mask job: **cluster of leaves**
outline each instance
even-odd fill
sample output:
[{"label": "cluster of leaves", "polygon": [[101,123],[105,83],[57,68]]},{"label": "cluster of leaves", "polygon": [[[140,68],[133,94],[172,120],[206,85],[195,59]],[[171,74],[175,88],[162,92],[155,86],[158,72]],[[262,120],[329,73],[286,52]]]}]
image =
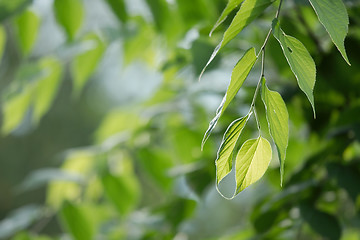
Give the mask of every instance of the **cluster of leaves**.
[{"label": "cluster of leaves", "polygon": [[[316,79],[316,66],[311,56],[303,44],[295,38],[284,33],[280,26],[279,17],[282,1],[279,1],[276,14],[269,32],[257,55],[254,48],[249,48],[235,66],[232,72],[231,80],[225,95],[216,113],[215,117],[210,123],[203,140],[202,145],[206,142],[221,116],[241,87],[261,54],[262,54],[262,68],[260,77],[249,112],[246,116],[238,119],[231,123],[225,133],[216,158],[216,181],[217,185],[232,171],[234,149],[249,118],[253,113],[258,122],[255,105],[256,98],[261,85],[261,96],[266,109],[266,116],[272,138],[277,148],[280,164],[281,186],[283,181],[285,161],[289,135],[288,113],[284,101],[278,92],[269,90],[266,84],[264,71],[265,65],[265,49],[270,36],[271,32],[280,44],[287,61],[298,82],[299,87],[307,96],[312,106],[315,115],[315,108],[313,92]],[[234,166],[236,183],[236,189],[231,199],[247,187],[261,178],[267,169],[272,157],[271,147],[268,141],[261,136],[260,124],[258,124],[259,132],[259,137],[245,142],[237,153]],[[264,12],[266,8],[275,2],[271,0],[248,1],[230,0],[214,27],[212,31],[223,21],[231,11],[241,4],[240,8],[223,36],[222,40],[215,49],[204,69],[208,66],[222,48],[240,33],[243,29]],[[319,0],[310,0],[311,4],[318,16],[319,20],[326,29],[334,43],[341,53],[347,63],[350,64],[345,51],[344,41],[348,31],[348,16],[346,8],[342,0],[337,0],[328,5],[328,1]]]},{"label": "cluster of leaves", "polygon": [[[37,124],[39,128],[50,121],[45,117],[52,105],[57,108],[55,98],[81,97],[87,92],[82,90],[103,56],[119,39],[124,42],[124,61],[128,64],[140,59],[161,72],[164,79],[153,96],[134,106],[111,109],[94,127],[93,141],[86,147],[66,151],[58,168],[46,168],[34,171],[25,178],[19,189],[23,195],[40,188],[46,188],[44,204],[21,206],[0,223],[0,238],[12,237],[17,240],[62,239],[68,237],[75,239],[171,239],[177,238],[202,239],[341,239],[357,239],[360,188],[355,183],[359,181],[359,100],[359,61],[352,55],[352,68],[345,68],[329,45],[320,55],[308,37],[315,31],[315,39],[326,40],[310,4],[303,6],[298,0],[296,7],[311,25],[310,30],[293,15],[294,9],[282,10],[282,28],[306,44],[313,56],[319,55],[317,62],[318,76],[316,102],[312,97],[315,78],[312,58],[299,42],[282,31],[278,20],[271,21],[280,5],[280,1],[250,0],[229,2],[200,0],[145,0],[152,19],[133,15],[127,10],[131,1],[105,0],[120,24],[113,29],[105,28],[85,33],[81,26],[86,14],[85,1],[73,0],[55,0],[52,7],[57,22],[67,38],[54,52],[41,57],[32,53],[41,21],[26,0],[0,1],[0,19],[4,20],[5,30],[0,31],[0,46],[13,37],[11,29],[23,29],[14,31],[22,57],[14,78],[4,92],[2,134],[18,135],[25,123]],[[199,147],[203,131],[207,126],[206,103],[199,101],[199,96],[208,96],[210,90],[221,99],[221,94],[217,87],[202,81],[207,88],[197,91],[195,81],[188,82],[177,75],[192,67],[195,77],[200,74],[209,56],[212,62],[207,68],[215,67],[220,55],[230,49],[237,54],[240,47],[246,51],[233,70],[230,85],[203,141],[213,132],[203,153]],[[226,201],[211,193],[214,178],[217,185],[233,168],[232,156],[243,138],[250,138],[253,132],[260,137],[245,141],[237,154],[235,165],[237,183],[236,194],[261,177],[267,169],[272,156],[270,143],[266,140],[268,136],[267,125],[278,150],[282,179],[286,152],[287,160],[287,174],[284,180],[284,189],[278,188],[278,166],[270,167],[265,181],[245,191],[234,201]],[[313,122],[309,105],[291,83],[279,84],[278,93],[268,88],[264,77],[265,46],[269,63],[286,77],[295,78],[288,71],[287,60],[300,86],[317,110],[317,120]],[[334,39],[344,34],[334,24],[344,25],[344,21],[325,21],[329,11],[338,12],[343,8],[321,5],[326,1],[310,1],[340,52],[344,43]],[[221,134],[213,130],[220,117],[226,122],[238,117],[227,129],[216,159],[216,177],[211,159],[215,158],[213,140],[221,140]],[[262,41],[264,34],[255,35],[245,46],[234,37],[242,31],[241,36],[249,37],[243,29],[267,31],[271,24],[271,29],[258,53],[247,46]],[[239,89],[253,93],[253,87],[246,88],[245,80],[255,71],[258,58],[262,60],[255,96],[236,96]],[[204,36],[211,31],[215,37],[219,35],[215,28],[223,26],[229,27],[213,55],[212,51],[216,44]],[[229,102],[239,97],[242,102],[252,101],[242,118]],[[178,43],[195,29],[199,36],[189,47],[179,47]],[[55,115],[59,119],[56,123],[68,121],[69,115],[81,118],[81,126],[94,115],[81,116],[74,111],[65,116]],[[355,40],[349,54],[359,47],[360,29],[353,27],[351,38]],[[43,128],[43,132],[54,131],[51,139],[60,138],[65,130],[52,125],[51,130]],[[70,95],[60,94],[67,78],[72,80],[73,89]],[[350,9],[352,22],[360,23],[359,6]],[[250,28],[250,22],[265,19],[265,28]],[[166,52],[165,60],[159,64],[155,53],[159,50]],[[240,9],[231,22],[224,19],[241,4]],[[71,139],[81,135],[68,124]],[[254,107],[259,94],[266,108]],[[267,76],[275,88],[275,78],[268,69]],[[224,11],[216,23],[217,11],[224,7]],[[8,63],[10,55],[6,47],[4,62]],[[256,119],[253,129],[249,120],[253,115]],[[160,38],[161,48],[153,43]],[[209,25],[215,22],[215,27],[212,32]],[[319,12],[316,3],[325,11]],[[279,57],[282,50],[286,58]],[[341,78],[347,83],[338,83]],[[37,147],[42,151],[45,145]]]}]

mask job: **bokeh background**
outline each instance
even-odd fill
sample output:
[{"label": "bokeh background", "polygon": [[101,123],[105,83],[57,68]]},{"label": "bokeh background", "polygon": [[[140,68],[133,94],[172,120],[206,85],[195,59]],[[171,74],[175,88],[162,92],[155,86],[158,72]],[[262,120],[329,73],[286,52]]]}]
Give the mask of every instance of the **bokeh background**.
[{"label": "bokeh background", "polygon": [[[209,37],[210,30],[228,1],[222,0],[0,0],[0,73],[1,107],[0,166],[0,239],[32,240],[65,239],[87,240],[92,239],[277,239],[333,239],[360,240],[360,1],[345,0],[350,19],[349,33],[345,43],[351,66],[345,63],[307,1],[301,0],[284,1],[280,19],[284,31],[302,41],[312,55],[317,65],[317,80],[314,93],[317,115],[315,120],[305,95],[301,92],[276,40],[272,36],[266,49],[265,75],[269,86],[281,93],[287,105],[290,117],[290,138],[286,162],[284,187],[280,187],[279,165],[276,153],[264,178],[238,195],[233,201],[225,200],[216,192],[214,159],[224,131],[231,122],[247,113],[260,72],[259,62],[254,68],[233,103],[229,107],[202,151],[200,146],[203,135],[227,88],[233,67],[248,47],[260,48],[270,27],[279,1],[271,6],[236,38],[216,57],[199,82],[198,77],[236,11]],[[230,174],[219,187],[229,197],[234,189],[234,175]],[[242,134],[241,141],[257,135],[256,123],[252,119]],[[262,103],[258,100],[257,105],[264,136],[269,137]]]}]

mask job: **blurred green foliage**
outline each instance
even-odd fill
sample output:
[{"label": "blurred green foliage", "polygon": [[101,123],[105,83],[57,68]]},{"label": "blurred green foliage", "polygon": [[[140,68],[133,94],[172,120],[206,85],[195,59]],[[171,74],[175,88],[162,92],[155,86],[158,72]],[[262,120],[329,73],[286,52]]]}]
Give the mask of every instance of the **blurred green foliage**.
[{"label": "blurred green foliage", "polygon": [[[360,2],[356,0],[345,1],[350,17],[349,33],[345,45],[352,67],[345,63],[307,1],[285,1],[281,15],[282,29],[303,42],[316,62],[317,78],[314,93],[317,116],[314,120],[311,107],[296,85],[296,80],[289,69],[275,38],[270,38],[266,57],[267,84],[280,92],[287,105],[290,119],[290,132],[283,187],[279,186],[279,166],[276,152],[263,180],[248,188],[232,201],[225,200],[215,191],[215,166],[216,151],[226,127],[234,119],[247,113],[260,68],[257,64],[232,104],[227,108],[203,151],[200,150],[201,140],[229,82],[231,69],[249,46],[260,47],[271,24],[277,6],[271,6],[251,25],[220,51],[198,83],[198,76],[230,22],[227,18],[209,38],[208,34],[228,2],[224,0],[179,0],[175,1],[155,0],[65,0],[46,1],[38,0],[0,0],[0,55],[1,119],[0,158],[0,239],[31,240],[64,239],[224,239],[335,239],[354,240],[360,237],[360,78]],[[253,137],[257,129],[256,123],[250,120],[239,141]],[[231,181],[234,176],[230,174],[219,186],[222,192],[230,194],[235,187]],[[266,122],[260,122],[265,137],[269,136]],[[258,115],[265,119],[265,109],[258,109]]]}]

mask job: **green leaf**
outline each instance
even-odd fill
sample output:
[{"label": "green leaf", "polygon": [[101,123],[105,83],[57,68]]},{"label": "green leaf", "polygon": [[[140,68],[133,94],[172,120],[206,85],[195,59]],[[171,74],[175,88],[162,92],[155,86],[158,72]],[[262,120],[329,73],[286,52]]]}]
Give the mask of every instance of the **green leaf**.
[{"label": "green leaf", "polygon": [[0,25],[0,64],[1,62],[1,61],[5,47],[6,41],[6,33],[4,27]]},{"label": "green leaf", "polygon": [[78,206],[68,201],[65,201],[60,212],[60,215],[62,222],[71,234],[76,240],[93,239],[94,231],[91,220],[88,215],[91,215],[86,212],[86,209],[82,208],[82,206]]},{"label": "green leaf", "polygon": [[269,165],[270,161],[272,157],[272,152],[270,144],[266,139],[260,137],[256,139],[247,140],[242,146],[238,153],[236,158],[235,165],[236,173],[235,171],[236,180],[236,184],[237,188],[236,193],[243,191],[247,187],[259,180],[263,176]]},{"label": "green leaf", "polygon": [[286,155],[286,150],[288,145],[289,131],[289,117],[286,106],[280,94],[277,92],[269,90],[265,83],[265,77],[262,80],[262,100],[264,103],[266,109],[266,113],[267,121],[268,122],[271,135],[276,145],[279,157],[280,163],[281,186],[283,182],[284,170],[284,166]]},{"label": "green leaf", "polygon": [[279,42],[282,48],[283,52],[292,71],[295,75],[299,86],[301,90],[305,93],[309,100],[312,106],[315,118],[315,107],[314,102],[313,91],[316,79],[316,69],[315,64],[311,56],[305,47],[300,41],[293,37],[289,36],[284,33],[280,27],[277,19],[274,19],[272,25],[273,33],[275,37]]},{"label": "green leaf", "polygon": [[111,8],[114,13],[121,22],[126,23],[129,17],[126,11],[126,7],[125,2],[124,0],[106,0],[106,1]]},{"label": "green leaf", "polygon": [[211,36],[213,32],[227,17],[230,13],[231,12],[240,4],[245,0],[229,0],[225,8],[221,14],[217,21],[213,27],[209,35]]},{"label": "green leaf", "polygon": [[45,75],[41,77],[38,81],[36,86],[34,90],[33,101],[34,106],[33,111],[33,117],[34,123],[37,123],[50,108],[54,100],[61,81],[62,69],[62,65],[58,59],[49,57],[50,58],[43,59],[39,64],[40,67],[45,70]]},{"label": "green leaf", "polygon": [[348,32],[349,19],[346,8],[342,0],[309,0],[317,15],[321,23],[325,28],[329,34],[333,42],[336,46],[340,52],[347,63],[351,65],[348,59],[345,48],[344,43],[345,38]]},{"label": "green leaf", "polygon": [[0,22],[15,14],[19,11],[20,11],[32,2],[32,0],[10,0],[12,1],[6,0],[0,0]]},{"label": "green leaf", "polygon": [[79,93],[91,75],[92,75],[96,68],[105,50],[105,46],[104,42],[100,38],[100,37],[93,33],[87,35],[84,39],[85,43],[89,45],[88,50],[76,56],[71,66],[73,76],[74,86],[75,93]]},{"label": "green leaf", "polygon": [[249,115],[238,119],[232,122],[229,126],[225,133],[221,144],[218,151],[216,161],[215,160],[216,168],[216,174],[217,184],[231,171],[232,167],[232,161],[234,149],[241,133],[247,122]]},{"label": "green leaf", "polygon": [[16,23],[18,38],[20,45],[21,48],[24,55],[28,55],[31,51],[36,41],[40,24],[40,19],[33,11],[27,10],[26,10],[18,17],[16,19],[15,23]]},{"label": "green leaf", "polygon": [[219,119],[223,113],[235,96],[241,87],[243,83],[247,77],[255,63],[257,59],[254,48],[249,48],[245,53],[242,58],[241,58],[233,69],[230,84],[227,89],[227,91],[221,103],[216,112],[216,116],[212,119],[206,132],[203,138],[201,147],[202,149],[206,141],[215,127]]},{"label": "green leaf", "polygon": [[230,41],[238,34],[248,25],[254,20],[270,5],[275,1],[273,0],[246,0],[241,6],[240,10],[239,10],[228,28],[225,32],[223,36],[222,40],[218,45],[213,52],[211,56],[201,73],[199,79],[201,77],[207,67],[212,61],[220,50]]},{"label": "green leaf", "polygon": [[84,11],[83,7],[82,2],[81,0],[55,0],[54,3],[54,9],[57,22],[63,27],[70,41],[72,41],[79,30],[82,24],[84,16]]}]

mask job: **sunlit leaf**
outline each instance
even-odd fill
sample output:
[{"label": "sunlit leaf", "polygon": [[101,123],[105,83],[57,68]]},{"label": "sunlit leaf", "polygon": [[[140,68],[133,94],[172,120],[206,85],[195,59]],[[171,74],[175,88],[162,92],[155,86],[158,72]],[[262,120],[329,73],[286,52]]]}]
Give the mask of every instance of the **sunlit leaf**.
[{"label": "sunlit leaf", "polygon": [[225,133],[221,144],[218,151],[216,161],[215,160],[216,168],[216,172],[217,184],[231,171],[232,167],[232,162],[234,149],[242,131],[245,126],[249,116],[247,116],[238,119],[231,123]]},{"label": "sunlit leaf", "polygon": [[75,36],[79,30],[82,24],[84,16],[84,11],[83,7],[82,2],[81,0],[55,0],[54,3],[54,9],[57,22],[63,27],[70,41],[74,39]]},{"label": "sunlit leaf", "polygon": [[114,13],[121,22],[126,23],[128,19],[128,14],[126,10],[125,0],[106,0],[106,1],[111,8]]},{"label": "sunlit leaf", "polygon": [[72,72],[73,73],[74,87],[75,92],[78,93],[82,89],[86,82],[95,70],[105,50],[105,45],[103,41],[96,34],[92,33],[87,35],[83,40],[89,45],[88,50],[76,56],[71,66]]},{"label": "sunlit leaf", "polygon": [[286,106],[280,94],[274,91],[269,90],[265,83],[265,77],[262,80],[262,99],[266,108],[266,115],[271,135],[277,147],[280,162],[281,186],[283,182],[284,170],[284,166],[286,154],[286,150],[288,145],[289,131],[289,117]]},{"label": "sunlit leaf", "polygon": [[345,38],[348,32],[348,28],[349,20],[346,8],[342,0],[309,0],[317,15],[320,21],[325,28],[329,34],[333,42],[336,46],[342,55],[346,62],[350,65],[346,52],[345,48],[344,43]]},{"label": "sunlit leaf", "polygon": [[16,23],[18,38],[20,45],[21,48],[24,55],[28,55],[31,51],[36,41],[40,24],[40,19],[34,12],[30,10],[25,10],[20,16],[16,18]]},{"label": "sunlit leaf", "polygon": [[57,94],[58,89],[61,81],[62,69],[62,65],[58,59],[49,57],[40,61],[39,66],[45,70],[45,74],[37,80],[36,86],[34,90],[33,101],[34,106],[33,107],[33,119],[36,124],[41,118],[50,108]]},{"label": "sunlit leaf", "polygon": [[257,59],[254,48],[249,48],[233,69],[230,83],[227,89],[227,91],[221,103],[216,112],[216,116],[212,119],[202,141],[202,148],[209,137],[211,133],[215,127],[219,119],[223,113],[235,96],[239,90],[249,74]]},{"label": "sunlit leaf", "polygon": [[266,139],[260,137],[256,139],[247,140],[241,147],[236,157],[235,166],[236,185],[237,187],[236,194],[242,191],[249,186],[257,181],[263,176],[269,165],[270,161],[272,157],[272,152],[270,144]]},{"label": "sunlit leaf", "polygon": [[245,0],[229,0],[225,8],[221,14],[217,21],[213,27],[210,33],[210,37],[211,36],[214,30],[226,19],[230,12],[231,12],[240,4]]},{"label": "sunlit leaf", "polygon": [[295,75],[299,86],[301,90],[305,93],[309,100],[312,106],[315,117],[315,107],[314,102],[313,91],[316,79],[316,69],[314,61],[309,53],[305,47],[300,41],[293,37],[287,35],[281,30],[278,19],[275,19],[272,25],[274,37],[279,41],[285,56],[289,64],[291,69]]},{"label": "sunlit leaf", "polygon": [[1,61],[5,47],[6,41],[6,33],[4,27],[0,25],[0,64],[1,62]]},{"label": "sunlit leaf", "polygon": [[83,207],[84,206],[75,205],[75,204],[68,201],[65,201],[65,202],[62,207],[60,213],[61,219],[63,223],[67,229],[76,240],[93,239],[93,237],[95,230],[93,227],[90,216],[89,215]]},{"label": "sunlit leaf", "polygon": [[199,79],[200,78],[209,64],[210,64],[220,50],[238,34],[248,25],[254,20],[270,5],[275,1],[273,0],[246,0],[241,6],[239,10],[228,28],[225,32],[221,41],[215,49],[200,75]]}]

